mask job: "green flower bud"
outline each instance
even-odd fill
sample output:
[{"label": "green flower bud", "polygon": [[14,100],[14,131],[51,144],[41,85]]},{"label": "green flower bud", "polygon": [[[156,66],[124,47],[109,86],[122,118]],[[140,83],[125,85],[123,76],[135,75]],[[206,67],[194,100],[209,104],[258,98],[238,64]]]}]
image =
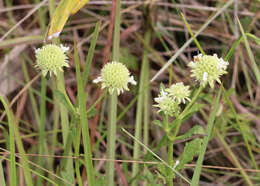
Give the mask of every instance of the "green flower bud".
[{"label": "green flower bud", "polygon": [[69,48],[62,45],[58,46],[53,44],[49,44],[35,50],[37,64],[35,66],[43,71],[42,72],[42,73],[45,77],[48,72],[50,73],[50,77],[53,74],[57,75],[57,71],[63,71],[62,67],[69,67],[68,60],[68,58],[65,53]]},{"label": "green flower bud", "polygon": [[185,85],[181,82],[179,83],[177,83],[172,85],[167,89],[166,90],[167,94],[168,92],[168,96],[172,97],[174,99],[180,104],[182,101],[185,105],[186,100],[190,101],[189,97],[190,95],[190,93],[189,86],[183,86]]},{"label": "green flower bud", "polygon": [[212,88],[214,88],[214,81],[216,81],[219,83],[221,83],[220,79],[219,79],[222,75],[227,73],[226,68],[229,63],[224,61],[222,58],[218,58],[216,54],[212,55],[214,56],[198,54],[200,55],[194,57],[194,61],[191,62],[187,65],[192,68],[191,73],[192,71],[192,75],[191,76],[196,78],[196,80],[198,80],[202,86],[206,86],[208,82],[210,86]]},{"label": "green flower bud", "polygon": [[130,83],[134,85],[136,85],[136,81],[134,79],[132,75],[131,77],[129,71],[124,64],[117,62],[113,61],[113,62],[108,63],[102,68],[101,72],[101,76],[94,80],[92,81],[95,83],[103,82],[102,83],[102,89],[104,88],[108,88],[110,94],[112,94],[116,90],[118,95],[124,91],[125,90],[129,90],[128,87],[128,83]]}]

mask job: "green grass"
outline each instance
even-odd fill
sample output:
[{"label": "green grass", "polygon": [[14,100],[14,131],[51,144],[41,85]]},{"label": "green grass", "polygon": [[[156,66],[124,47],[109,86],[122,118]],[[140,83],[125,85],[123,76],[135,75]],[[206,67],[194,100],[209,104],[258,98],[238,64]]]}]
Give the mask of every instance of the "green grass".
[{"label": "green grass", "polygon": [[[234,184],[255,185],[260,182],[259,163],[259,141],[258,137],[259,113],[259,94],[260,78],[259,74],[260,42],[259,19],[256,18],[260,5],[260,1],[238,2],[234,0],[222,1],[149,1],[145,2],[113,0],[109,2],[90,1],[79,12],[70,16],[59,38],[45,42],[50,21],[49,15],[55,17],[56,0],[43,1],[35,0],[26,5],[21,1],[10,1],[6,0],[0,10],[1,15],[0,36],[1,59],[0,94],[1,105],[0,110],[0,157],[0,185],[34,185],[41,186],[64,185],[94,186],[105,185],[150,185],[194,185],[211,184],[230,185]],[[208,85],[203,88],[191,75],[191,69],[187,65],[198,53],[210,55],[215,53],[229,63],[226,74],[221,77],[221,84],[215,82],[215,86],[212,90]],[[65,68],[55,76],[42,77],[40,69],[35,68],[36,61],[34,50],[48,43],[62,44],[71,48],[67,53],[70,68]],[[100,76],[102,67],[109,61],[119,61],[125,64],[137,82],[137,86],[128,84],[129,91],[125,91],[118,96],[115,92],[111,94],[99,84],[94,84],[93,80]],[[179,81],[190,87],[191,94],[189,103],[179,105],[181,111],[172,117],[158,112],[154,98],[158,97],[161,86],[167,88]],[[208,165],[216,168],[204,167]]]}]

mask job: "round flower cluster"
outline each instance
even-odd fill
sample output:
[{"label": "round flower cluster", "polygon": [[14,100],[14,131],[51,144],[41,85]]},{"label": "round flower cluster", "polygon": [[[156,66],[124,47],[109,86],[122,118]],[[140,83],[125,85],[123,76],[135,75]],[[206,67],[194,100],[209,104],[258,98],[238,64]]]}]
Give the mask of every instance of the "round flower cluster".
[{"label": "round flower cluster", "polygon": [[134,79],[132,75],[131,77],[129,71],[124,64],[117,62],[113,61],[109,63],[108,63],[102,68],[101,72],[101,76],[100,76],[92,82],[96,83],[102,82],[102,89],[104,88],[108,88],[110,94],[112,94],[116,90],[118,95],[124,91],[125,90],[129,90],[128,87],[128,83],[130,83],[134,85],[136,85],[136,81]]},{"label": "round flower cluster", "polygon": [[189,101],[191,100],[189,99],[190,93],[189,86],[184,86],[183,83],[178,83],[174,84],[164,90],[162,89],[160,92],[160,96],[154,99],[157,104],[153,106],[160,108],[158,112],[162,112],[166,115],[174,116],[175,115],[179,113],[180,109],[179,104],[181,104],[181,102],[185,103],[187,99]]},{"label": "round flower cluster", "polygon": [[194,57],[194,61],[191,62],[187,65],[193,69],[191,70],[192,74],[191,76],[196,78],[196,80],[198,80],[202,86],[206,86],[208,82],[211,88],[214,88],[214,81],[216,81],[219,83],[221,83],[220,79],[219,79],[221,75],[225,74],[228,72],[226,70],[229,63],[225,61],[221,58],[218,58],[216,54],[212,55],[214,56],[209,55],[205,55],[199,54],[200,55]]},{"label": "round flower cluster", "polygon": [[189,97],[190,93],[189,86],[183,86],[185,85],[181,82],[179,83],[177,83],[170,86],[166,91],[168,92],[169,96],[173,97],[177,102],[178,103],[179,103],[183,102],[185,105],[186,100],[190,101]]},{"label": "round flower cluster", "polygon": [[42,72],[42,73],[45,77],[49,71],[50,76],[53,74],[57,75],[58,70],[59,71],[63,71],[62,67],[69,67],[68,61],[68,57],[66,56],[65,52],[69,50],[69,47],[65,47],[62,45],[58,46],[53,44],[49,44],[35,50],[37,64],[35,66],[43,71]]}]

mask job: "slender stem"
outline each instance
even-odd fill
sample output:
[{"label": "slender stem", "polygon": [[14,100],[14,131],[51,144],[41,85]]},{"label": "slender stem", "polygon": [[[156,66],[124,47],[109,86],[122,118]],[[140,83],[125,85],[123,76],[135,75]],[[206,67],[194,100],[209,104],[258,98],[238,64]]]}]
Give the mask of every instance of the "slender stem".
[{"label": "slender stem", "polygon": [[[115,151],[116,133],[116,126],[117,100],[117,95],[115,91],[114,92],[109,98],[109,108],[108,123],[108,127],[107,146],[107,159],[110,160],[114,160],[115,158]],[[114,161],[108,161],[107,164],[107,185],[109,185],[113,186],[114,184]]]},{"label": "slender stem", "polygon": [[[109,103],[108,122],[108,126],[107,147],[107,159],[111,159],[114,160],[115,158],[115,152],[116,136],[116,132],[117,112],[117,94],[115,90],[113,94],[109,96]],[[119,61],[119,57],[120,53],[119,54],[120,38],[120,11],[121,7],[120,0],[116,0],[116,7],[115,26],[114,30],[113,47],[113,53],[112,57],[113,61]],[[114,161],[109,161],[107,162],[106,173],[106,177],[107,185],[112,186],[114,185]]]},{"label": "slender stem", "polygon": [[191,107],[195,102],[200,94],[204,88],[203,86],[200,86],[196,93],[195,94],[190,102],[185,108],[183,111],[178,117],[179,118],[182,120],[186,115],[187,113],[185,112],[188,112]]},{"label": "slender stem", "polygon": [[[174,163],[173,158],[173,143],[172,141],[168,139],[168,165],[171,167],[173,167]],[[173,173],[170,168],[169,170],[168,168],[168,182],[167,180],[168,184],[166,185],[170,186],[173,186]]]},{"label": "slender stem", "polygon": [[[40,115],[39,140],[39,154],[43,154],[45,151],[45,131],[46,112],[46,82],[47,82],[46,78],[42,75],[41,80],[41,93],[40,110]],[[39,177],[37,179],[36,185],[42,185],[42,179],[43,178]],[[44,158],[40,157],[38,159],[38,164],[41,166],[43,166],[43,159]],[[43,171],[41,170],[38,171],[40,172],[38,173],[43,174]]]},{"label": "slender stem", "polygon": [[[167,143],[168,149],[167,147],[168,159],[168,165],[171,167],[173,167],[173,162],[174,164],[173,157],[173,140],[172,142],[169,138],[167,139]],[[164,119],[164,129],[168,137],[169,136],[170,134],[169,125],[169,121],[168,116],[167,114]],[[173,173],[171,169],[168,169],[167,183],[168,184],[166,185],[173,186]]]}]

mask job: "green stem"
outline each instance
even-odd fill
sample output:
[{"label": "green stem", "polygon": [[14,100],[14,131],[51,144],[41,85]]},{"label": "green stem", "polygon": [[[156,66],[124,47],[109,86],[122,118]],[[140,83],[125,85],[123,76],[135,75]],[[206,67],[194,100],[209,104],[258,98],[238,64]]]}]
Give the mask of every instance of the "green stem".
[{"label": "green stem", "polygon": [[[43,75],[41,78],[41,93],[40,110],[40,115],[39,140],[39,154],[41,154],[45,153],[45,135],[45,130],[46,112],[46,83],[47,81],[45,77]],[[42,185],[42,179],[41,177],[37,177],[36,185]],[[38,163],[42,168],[43,166],[43,159],[44,158],[40,157],[38,159]],[[38,173],[43,174],[43,171],[41,170],[38,171],[40,172]]]},{"label": "green stem", "polygon": [[181,114],[180,114],[178,118],[180,118],[182,120],[184,118],[191,107],[195,102],[200,94],[204,88],[203,86],[200,86],[196,93],[195,94],[190,102],[185,108]]},{"label": "green stem", "polygon": [[[115,152],[116,136],[116,132],[117,112],[117,94],[115,90],[113,94],[109,96],[109,103],[108,122],[108,126],[107,147],[107,159],[112,160],[113,161],[108,161],[106,166],[106,177],[107,185],[112,186],[114,185],[114,166]],[[113,39],[113,51],[112,57],[113,61],[118,61],[119,63],[120,50],[119,52],[120,40],[120,11],[121,7],[120,0],[116,0],[116,8],[115,25]]]},{"label": "green stem", "polygon": [[[168,138],[168,165],[171,167],[173,167],[174,163],[173,158],[173,145],[174,143],[170,140]],[[173,173],[171,169],[168,169],[168,182],[167,180],[168,184],[166,185],[170,186],[173,186]]]},{"label": "green stem", "polygon": [[[173,167],[174,163],[173,158],[173,146],[174,142],[168,138],[167,141],[168,150],[167,148],[168,158],[168,165],[171,167]],[[172,186],[173,186],[173,173],[171,169],[168,169],[167,184],[167,185]],[[164,119],[165,120],[164,123],[164,128],[167,135],[168,137],[170,134],[169,125],[169,121],[168,116],[167,114]]]},{"label": "green stem", "polygon": [[108,127],[107,146],[107,159],[109,160],[107,163],[107,185],[112,186],[114,185],[114,166],[115,152],[116,134],[116,120],[117,114],[116,116],[117,110],[117,95],[115,91],[114,92],[109,98],[109,108],[108,123]]}]

